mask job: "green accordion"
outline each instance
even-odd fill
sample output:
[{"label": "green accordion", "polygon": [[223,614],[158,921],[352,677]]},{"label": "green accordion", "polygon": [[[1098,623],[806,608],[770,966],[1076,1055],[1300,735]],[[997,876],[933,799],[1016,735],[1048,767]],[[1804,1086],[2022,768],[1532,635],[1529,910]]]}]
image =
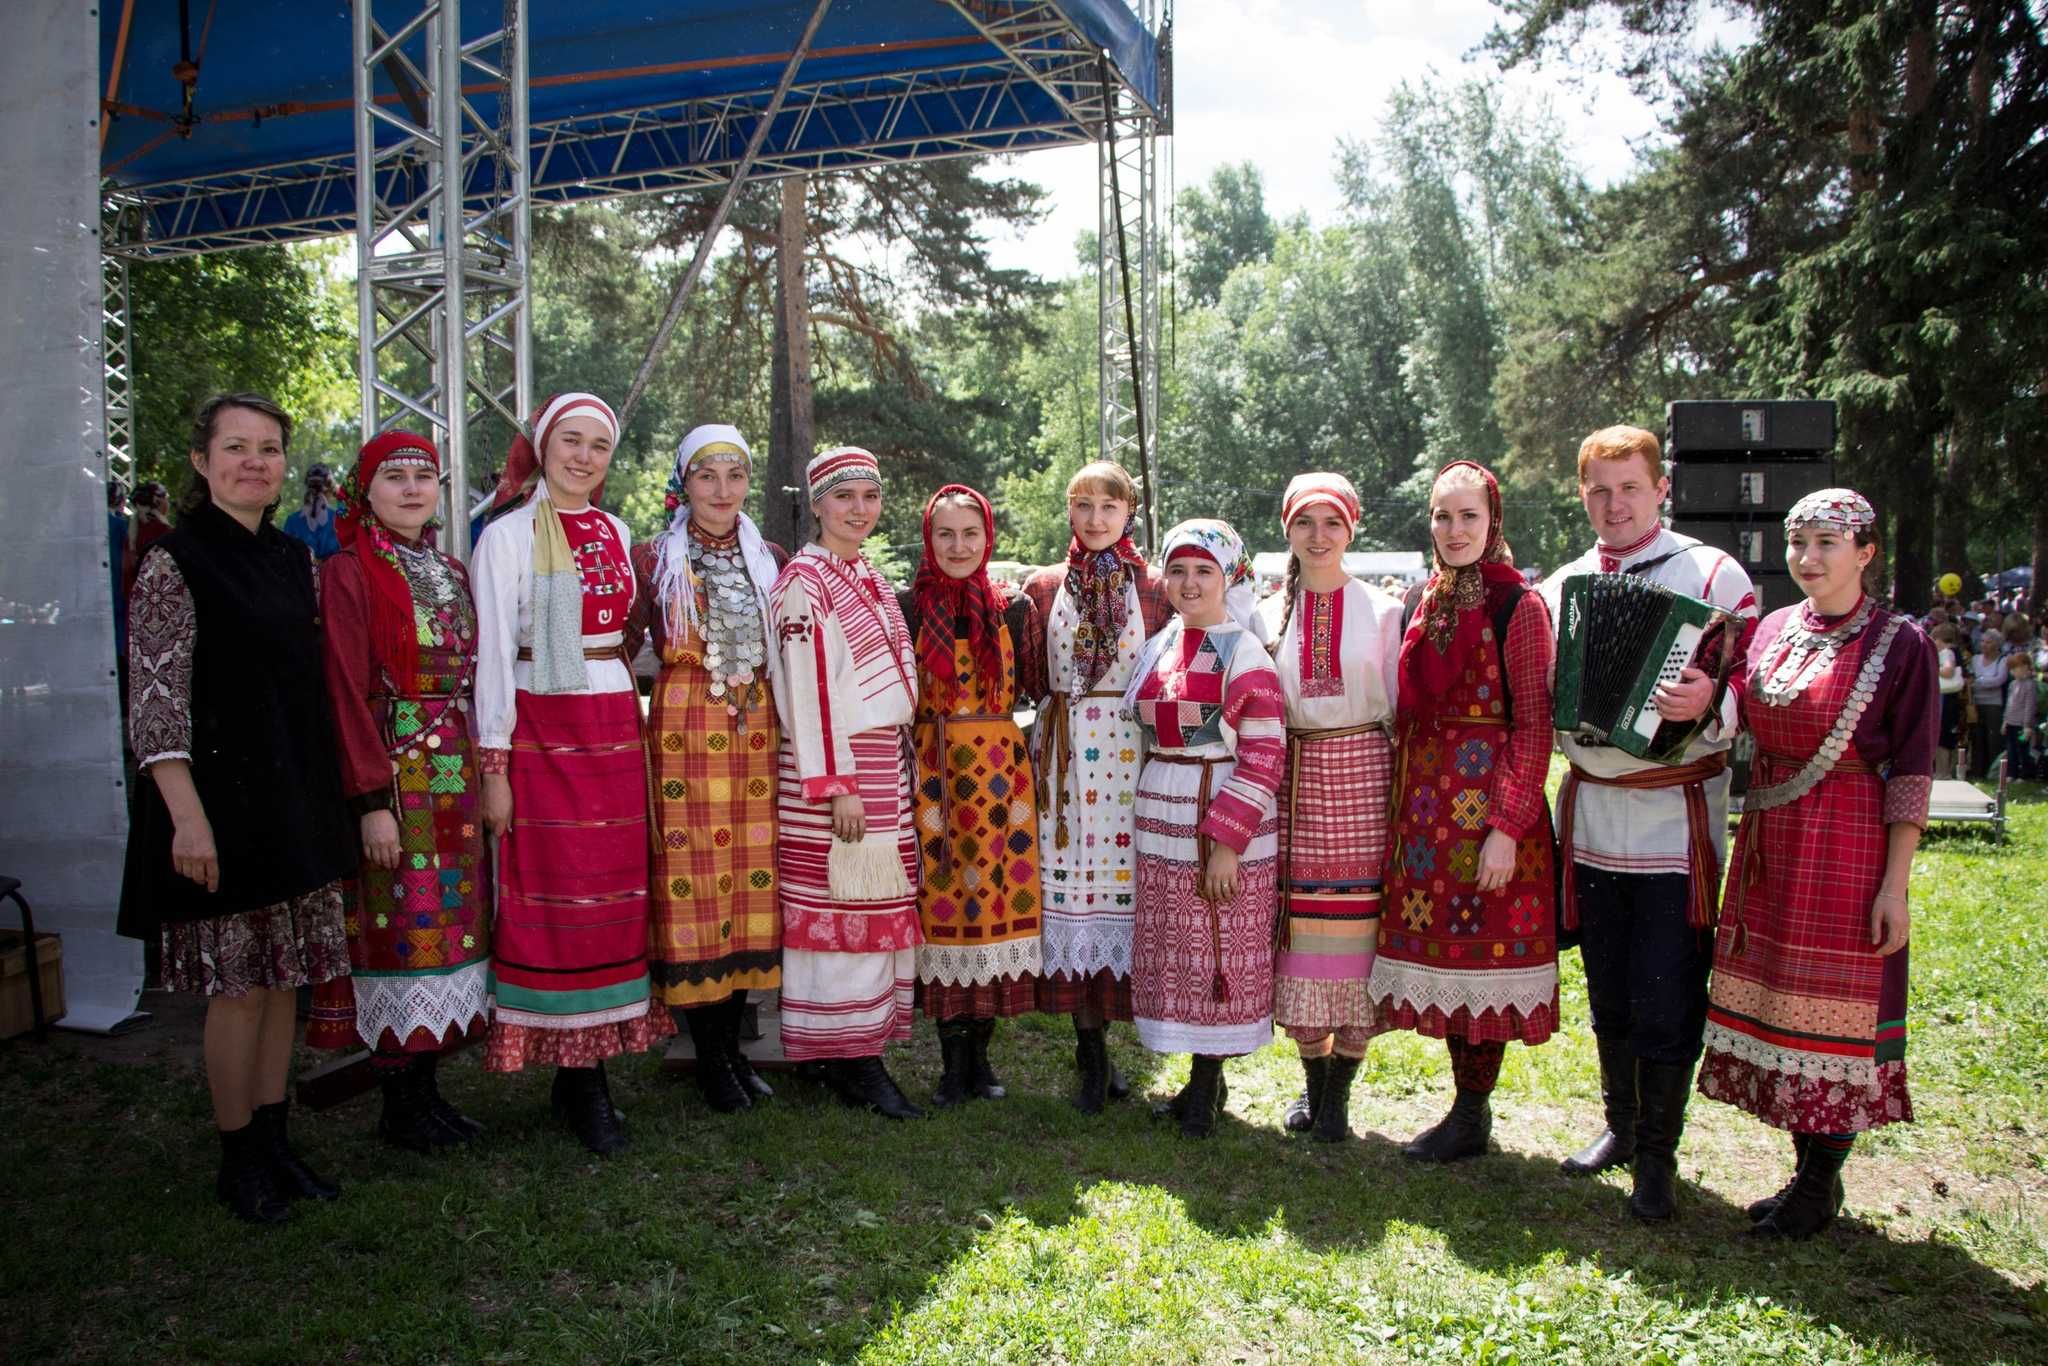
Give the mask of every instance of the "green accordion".
[{"label": "green accordion", "polygon": [[[1684,669],[1731,636],[1723,627],[1730,615],[1710,604],[1626,573],[1576,574],[1564,579],[1559,596],[1558,644],[1553,709],[1553,726],[1584,741],[1608,744],[1647,761],[1669,764],[1682,762],[1685,749],[1707,721],[1669,722],[1660,717],[1651,700],[1659,684],[1676,681]],[[1727,673],[1726,649],[1719,669],[1701,664],[1721,685]]]}]

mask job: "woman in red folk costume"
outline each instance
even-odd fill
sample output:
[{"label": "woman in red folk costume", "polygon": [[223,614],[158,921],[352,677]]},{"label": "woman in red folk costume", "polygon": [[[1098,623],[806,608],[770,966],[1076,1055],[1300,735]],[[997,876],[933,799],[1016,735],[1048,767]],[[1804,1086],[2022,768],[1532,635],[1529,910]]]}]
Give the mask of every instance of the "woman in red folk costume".
[{"label": "woman in red folk costume", "polygon": [[1450,1115],[1403,1148],[1413,1160],[1448,1162],[1484,1153],[1491,1129],[1490,1098],[1509,1039],[1538,1045],[1553,1033],[1558,1011],[1553,838],[1544,787],[1552,741],[1550,682],[1554,646],[1549,614],[1540,596],[1527,590],[1505,539],[1498,485],[1491,473],[1472,461],[1455,461],[1441,469],[1432,488],[1430,518],[1435,567],[1402,640],[1400,663],[1393,829],[1378,952],[1372,967],[1371,992],[1382,1024],[1446,1039],[1457,1089]]},{"label": "woman in red folk costume", "polygon": [[322,565],[321,593],[327,684],[335,715],[344,794],[360,826],[363,864],[343,892],[352,975],[317,987],[308,1044],[343,1049],[367,1045],[385,1099],[378,1133],[395,1145],[422,1152],[472,1140],[482,1129],[441,1098],[435,1073],[441,1051],[486,1027],[489,984],[487,871],[470,713],[477,640],[475,607],[464,568],[431,544],[438,489],[438,455],[431,441],[395,430],[363,445],[352,477],[342,482],[338,553]]},{"label": "woman in red folk costume", "polygon": [[994,514],[985,496],[957,483],[942,488],[926,506],[923,527],[924,557],[902,602],[917,651],[916,814],[923,874],[919,898],[924,944],[917,950],[919,989],[927,1016],[937,1022],[944,1072],[932,1103],[944,1108],[971,1098],[995,1099],[1006,1094],[987,1056],[997,1019],[1034,1011],[1040,959],[1041,878],[1031,762],[1012,711],[1019,698],[1037,698],[1043,690],[1044,647],[1032,601],[989,580],[986,569],[994,547]]},{"label": "woman in red folk costume", "polygon": [[1073,1102],[1084,1114],[1099,1114],[1108,1098],[1123,1098],[1129,1091],[1107,1052],[1107,1022],[1132,1020],[1131,972],[1136,896],[1135,806],[1142,728],[1122,707],[1122,695],[1145,641],[1172,618],[1158,569],[1148,565],[1129,537],[1139,491],[1130,474],[1112,461],[1086,464],[1070,478],[1066,493],[1072,539],[1065,562],[1037,570],[1024,584],[1045,628],[1045,693],[1038,701],[1034,765],[1044,905],[1039,1010],[1073,1017],[1078,1077]]},{"label": "woman in red folk costume", "polygon": [[1927,817],[1939,723],[1937,665],[1933,647],[1915,623],[1876,601],[1877,520],[1870,502],[1850,489],[1826,489],[1802,498],[1785,520],[1786,560],[1807,601],[1766,616],[1753,641],[1742,723],[1758,748],[1725,889],[1698,1089],[1791,1133],[1797,1169],[1783,1190],[1748,1207],[1758,1236],[1804,1239],[1831,1224],[1843,1203],[1842,1167],[1858,1132],[1913,1118],[1905,1065],[1910,873]]},{"label": "woman in red folk costume", "polygon": [[648,788],[637,691],[622,642],[636,592],[626,525],[596,507],[619,433],[609,405],[585,392],[550,398],[511,449],[494,503],[503,510],[486,529],[473,555],[480,637],[476,689],[486,825],[501,840],[493,958],[494,1013],[484,1066],[496,1072],[555,1065],[553,1107],[590,1151],[608,1156],[628,1142],[603,1073],[605,1058],[644,1050],[675,1031],[667,1011],[649,995]]}]

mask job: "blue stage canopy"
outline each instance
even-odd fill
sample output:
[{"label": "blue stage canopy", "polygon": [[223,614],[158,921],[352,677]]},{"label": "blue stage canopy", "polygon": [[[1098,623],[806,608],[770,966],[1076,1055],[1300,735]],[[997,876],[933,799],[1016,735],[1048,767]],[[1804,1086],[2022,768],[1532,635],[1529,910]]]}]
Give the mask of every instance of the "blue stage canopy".
[{"label": "blue stage canopy", "polygon": [[[351,6],[329,0],[190,0],[188,34],[175,4],[154,0],[101,0],[101,73],[115,73],[101,167],[111,192],[144,205],[144,242],[114,247],[157,256],[349,232],[355,224]],[[754,177],[1094,141],[1101,134],[1103,55],[1110,75],[1163,117],[1157,42],[1123,0],[841,0],[831,8],[752,172]],[[812,4],[693,0],[527,0],[533,198],[553,202],[725,183],[729,178],[809,16]],[[463,7],[465,40],[495,30],[502,18],[495,0],[471,0]],[[495,82],[472,76],[467,94],[478,118],[495,123],[499,104]],[[200,65],[188,112],[176,68],[187,41]],[[404,19],[380,5],[377,14],[392,29]],[[492,188],[478,180],[468,191],[481,204]],[[425,173],[391,166],[393,177]]]}]

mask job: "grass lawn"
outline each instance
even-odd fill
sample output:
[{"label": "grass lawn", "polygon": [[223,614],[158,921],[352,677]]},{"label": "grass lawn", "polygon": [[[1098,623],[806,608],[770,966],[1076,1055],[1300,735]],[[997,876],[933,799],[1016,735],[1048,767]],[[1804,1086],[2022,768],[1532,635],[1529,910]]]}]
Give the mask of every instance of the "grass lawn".
[{"label": "grass lawn", "polygon": [[[1450,1093],[1442,1044],[1399,1035],[1377,1043],[1352,1098],[1358,1140],[1338,1147],[1283,1138],[1277,1121],[1300,1073],[1286,1043],[1230,1064],[1230,1113],[1209,1143],[1180,1142],[1135,1099],[1089,1122],[1064,1103],[1072,1040],[1064,1019],[1004,1024],[995,1049],[1012,1097],[902,1126],[848,1111],[796,1079],[752,1116],[713,1116],[650,1055],[614,1068],[635,1146],[613,1162],[592,1160],[545,1119],[547,1077],[487,1078],[468,1054],[448,1069],[447,1090],[491,1131],[477,1152],[435,1161],[391,1151],[373,1139],[374,1099],[297,1120],[300,1147],[348,1191],[275,1230],[245,1230],[210,1199],[217,1150],[199,1077],[178,1067],[99,1062],[79,1043],[0,1045],[5,1180],[0,1182],[0,1360],[500,1360],[1237,1361],[1365,1359],[1509,1361],[2048,1360],[2048,792],[2022,784],[2008,847],[1969,831],[1933,835],[1916,861],[1910,1071],[1919,1120],[1862,1142],[1847,1169],[1847,1216],[1809,1245],[1759,1245],[1744,1237],[1743,1204],[1777,1187],[1790,1161],[1787,1141],[1732,1109],[1696,1098],[1681,1155],[1681,1219],[1653,1230],[1625,1216],[1626,1175],[1568,1182],[1554,1164],[1598,1127],[1596,1064],[1575,954],[1565,965],[1564,1033],[1539,1049],[1512,1048],[1496,1103],[1495,1154],[1439,1171],[1402,1161],[1397,1145],[1439,1115]],[[1154,1059],[1119,1025],[1112,1050],[1135,1084],[1157,1097],[1180,1085],[1187,1061]],[[936,1082],[937,1047],[925,1026],[891,1064],[915,1099]]]}]

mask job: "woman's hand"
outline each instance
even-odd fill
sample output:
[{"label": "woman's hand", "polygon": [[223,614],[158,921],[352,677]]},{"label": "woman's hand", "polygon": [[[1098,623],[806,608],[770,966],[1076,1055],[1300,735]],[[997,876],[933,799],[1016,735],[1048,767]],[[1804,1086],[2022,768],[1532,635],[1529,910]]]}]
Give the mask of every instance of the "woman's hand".
[{"label": "woman's hand", "polygon": [[1480,892],[1498,891],[1507,885],[1514,870],[1516,854],[1516,840],[1497,828],[1490,831],[1481,848],[1475,887]]},{"label": "woman's hand", "polygon": [[218,892],[220,877],[219,861],[210,823],[202,812],[175,824],[171,848],[171,857],[174,869],[180,875],[202,886],[210,893]]},{"label": "woman's hand", "polygon": [[865,816],[861,798],[856,794],[841,794],[832,797],[832,825],[836,838],[847,843],[859,843],[865,836]]},{"label": "woman's hand", "polygon": [[389,871],[398,869],[401,852],[398,825],[393,812],[379,809],[365,813],[361,819],[361,838],[365,860],[377,868]]},{"label": "woman's hand", "polygon": [[1233,899],[1238,889],[1238,873],[1240,857],[1237,851],[1219,843],[1213,847],[1200,881],[1200,895],[1206,902],[1223,903]]},{"label": "woman's hand", "polygon": [[1874,899],[1870,915],[1870,930],[1872,946],[1880,956],[1887,956],[1905,947],[1908,940],[1910,916],[1906,895],[1882,887]]},{"label": "woman's hand", "polygon": [[487,773],[483,775],[482,812],[485,825],[493,837],[502,837],[509,834],[513,817],[512,795],[507,774]]}]

